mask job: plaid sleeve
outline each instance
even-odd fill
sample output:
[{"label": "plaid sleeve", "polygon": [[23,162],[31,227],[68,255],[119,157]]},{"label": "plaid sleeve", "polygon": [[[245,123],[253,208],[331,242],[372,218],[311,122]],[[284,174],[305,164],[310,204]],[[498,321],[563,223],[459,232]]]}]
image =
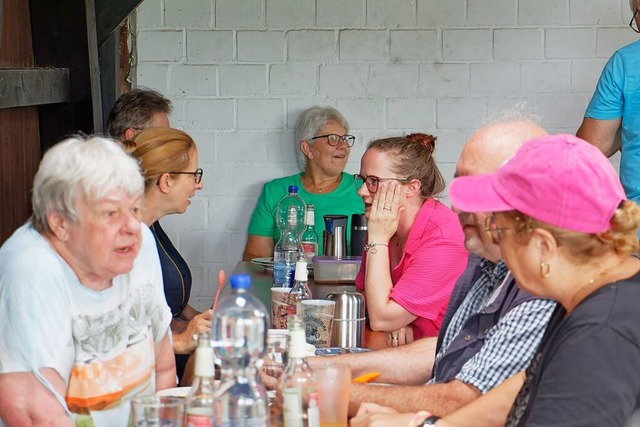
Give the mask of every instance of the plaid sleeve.
[{"label": "plaid sleeve", "polygon": [[490,330],[480,351],[466,363],[455,378],[460,381],[475,386],[484,394],[511,376],[527,367],[535,353],[545,332],[548,321],[556,306],[556,302],[544,299],[534,299],[521,304],[511,310]]}]

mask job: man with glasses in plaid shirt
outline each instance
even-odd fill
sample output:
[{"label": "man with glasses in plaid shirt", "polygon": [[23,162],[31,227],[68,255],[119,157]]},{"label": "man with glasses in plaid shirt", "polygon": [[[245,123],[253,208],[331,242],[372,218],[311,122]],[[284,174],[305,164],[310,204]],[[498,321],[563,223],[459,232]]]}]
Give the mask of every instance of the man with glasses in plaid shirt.
[{"label": "man with glasses in plaid shirt", "polygon": [[[621,149],[620,176],[627,198],[640,203],[640,175],[637,170],[640,160],[640,39],[620,49],[609,59],[602,72],[591,100],[587,108],[582,125],[577,132],[577,136],[598,147],[605,155],[611,156]],[[640,21],[640,7],[639,0],[630,0],[631,11],[633,15],[629,24],[630,28],[637,33],[640,33],[638,25]]]},{"label": "man with glasses in plaid shirt", "polygon": [[[465,246],[472,253],[467,268],[456,284],[438,338],[424,338],[403,346],[365,353],[336,356],[336,360],[350,365],[355,375],[371,371],[380,371],[379,381],[397,385],[390,387],[353,384],[350,396],[350,411],[352,415],[361,403],[370,402],[391,407],[403,412],[425,410],[438,415],[444,415],[474,400],[514,374],[527,367],[537,348],[555,305],[553,301],[536,298],[519,289],[500,258],[499,248],[486,233],[484,224],[487,214],[457,212],[465,235]],[[467,143],[457,164],[456,175],[473,175],[493,172],[527,140],[545,134],[544,130],[530,122],[516,121],[495,124],[480,130]],[[376,405],[364,403],[360,412],[376,411]]]}]

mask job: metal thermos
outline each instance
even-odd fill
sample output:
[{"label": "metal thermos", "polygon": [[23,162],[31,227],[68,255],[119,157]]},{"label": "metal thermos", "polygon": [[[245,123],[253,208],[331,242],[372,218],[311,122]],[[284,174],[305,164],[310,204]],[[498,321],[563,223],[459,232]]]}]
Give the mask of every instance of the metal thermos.
[{"label": "metal thermos", "polygon": [[364,348],[365,318],[365,302],[364,297],[361,293],[353,291],[345,291],[341,292],[329,293],[326,298],[336,302],[335,307],[331,341],[331,347],[350,348]]},{"label": "metal thermos", "polygon": [[367,221],[364,214],[353,214],[351,217],[351,230],[350,253],[351,256],[362,256],[364,247],[367,237]]},{"label": "metal thermos", "polygon": [[327,256],[343,257],[347,255],[346,241],[347,217],[346,215],[324,215],[325,227],[323,234],[323,254]]}]

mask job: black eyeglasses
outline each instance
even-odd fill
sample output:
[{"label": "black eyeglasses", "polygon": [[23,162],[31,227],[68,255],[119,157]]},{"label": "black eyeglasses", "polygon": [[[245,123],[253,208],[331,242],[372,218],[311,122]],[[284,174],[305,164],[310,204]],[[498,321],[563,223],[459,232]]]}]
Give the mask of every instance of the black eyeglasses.
[{"label": "black eyeglasses", "polygon": [[406,182],[410,180],[410,178],[381,178],[371,175],[366,177],[366,178],[358,174],[354,174],[354,183],[355,187],[359,190],[365,183],[370,194],[377,193],[379,182],[392,180]]},{"label": "black eyeglasses", "polygon": [[356,137],[351,135],[326,134],[328,135],[319,135],[310,139],[313,140],[323,138],[327,138],[327,141],[330,146],[337,146],[341,141],[346,143],[347,147],[351,147],[354,145]]},{"label": "black eyeglasses", "polygon": [[636,24],[635,18],[638,13],[638,11],[640,10],[636,9],[629,23],[629,26],[634,32],[639,33],[640,33],[640,29],[638,29],[637,22]]},{"label": "black eyeglasses", "polygon": [[506,227],[501,228],[495,223],[495,219],[493,214],[485,219],[485,230],[495,245],[500,243],[503,232],[510,229]]},{"label": "black eyeglasses", "polygon": [[195,180],[195,183],[198,184],[201,182],[203,174],[203,170],[202,168],[198,168],[195,172],[167,172],[170,174],[180,174],[193,175]]}]

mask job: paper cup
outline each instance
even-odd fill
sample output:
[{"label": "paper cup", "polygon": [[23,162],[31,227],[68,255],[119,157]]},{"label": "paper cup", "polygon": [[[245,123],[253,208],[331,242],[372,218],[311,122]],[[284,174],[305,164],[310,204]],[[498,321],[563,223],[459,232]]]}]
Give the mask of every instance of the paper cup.
[{"label": "paper cup", "polygon": [[307,343],[312,344],[317,348],[324,348],[330,346],[331,338],[333,317],[335,308],[335,301],[331,301],[318,299],[312,299],[301,301],[302,315],[305,324],[306,338]]},{"label": "paper cup", "polygon": [[291,288],[281,287],[271,287],[271,314],[273,328],[278,329],[287,329],[287,324],[288,296]]}]

